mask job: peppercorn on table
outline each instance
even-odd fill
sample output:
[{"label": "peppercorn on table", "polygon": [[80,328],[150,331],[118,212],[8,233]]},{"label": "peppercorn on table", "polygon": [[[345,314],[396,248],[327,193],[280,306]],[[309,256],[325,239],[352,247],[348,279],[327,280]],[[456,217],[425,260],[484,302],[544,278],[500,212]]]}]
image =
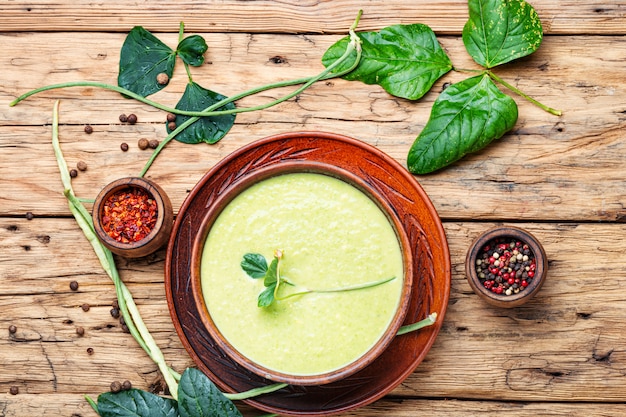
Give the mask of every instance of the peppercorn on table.
[{"label": "peppercorn on table", "polygon": [[[322,131],[347,135],[376,147],[405,166],[413,142],[424,129],[436,99],[480,67],[467,51],[461,34],[469,16],[467,0],[408,1],[404,0],[241,1],[168,2],[7,1],[1,0],[0,107],[0,416],[96,416],[85,396],[96,399],[103,392],[131,387],[162,394],[168,381],[119,320],[115,288],[70,211],[53,148],[53,107],[58,100],[58,139],[69,169],[75,195],[89,203],[105,185],[119,178],[138,175],[172,128],[166,112],[97,85],[117,85],[121,47],[132,27],[140,26],[174,49],[184,22],[184,36],[201,35],[208,46],[202,65],[188,67],[195,83],[228,97],[263,85],[314,76],[325,70],[321,58],[332,45],[347,34],[359,11],[363,11],[356,32],[374,32],[393,25],[420,23],[430,27],[455,69],[438,78],[421,100],[398,98],[379,86],[337,78],[324,79],[274,107],[238,114],[230,131],[215,144],[188,144],[173,140],[165,146],[144,175],[166,190],[176,213],[191,190],[207,171],[234,151],[258,139],[281,132]],[[484,148],[432,173],[415,175],[435,207],[445,229],[451,262],[451,296],[437,337],[424,360],[410,376],[381,399],[341,415],[357,417],[392,416],[616,416],[626,414],[626,226],[626,142],[621,131],[625,124],[626,2],[530,0],[543,25],[543,42],[534,53],[492,69],[502,90],[517,104],[518,116],[512,128]],[[542,288],[531,302],[506,310],[486,304],[472,290],[465,277],[464,262],[469,245],[479,234],[496,225],[515,225],[533,233],[545,247],[549,272]],[[179,372],[195,365],[176,333],[168,309],[164,287],[165,247],[139,260],[114,257],[118,269],[168,366]],[[179,61],[166,87],[149,98],[174,108],[189,82],[186,69]],[[256,107],[289,94],[297,87],[284,86],[238,100],[237,107]],[[92,85],[44,91],[10,107],[15,98],[40,86],[88,80]],[[555,115],[506,88],[506,84],[563,114]],[[245,417],[264,413],[236,401]]]}]

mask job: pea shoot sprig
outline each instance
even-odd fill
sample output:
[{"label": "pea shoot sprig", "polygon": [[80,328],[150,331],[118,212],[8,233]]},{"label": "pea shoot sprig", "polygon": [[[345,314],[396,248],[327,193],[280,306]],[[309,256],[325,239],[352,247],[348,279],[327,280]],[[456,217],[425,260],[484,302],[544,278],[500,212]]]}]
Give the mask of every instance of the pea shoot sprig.
[{"label": "pea shoot sprig", "polygon": [[241,264],[242,269],[253,279],[263,279],[265,289],[259,294],[257,302],[259,307],[267,307],[278,301],[294,297],[312,293],[332,293],[345,292],[375,287],[391,281],[396,277],[387,278],[371,282],[336,288],[326,289],[313,289],[305,288],[300,286],[298,290],[284,295],[279,294],[279,289],[285,286],[297,287],[297,285],[291,281],[281,273],[281,262],[284,256],[284,250],[276,249],[273,258],[268,266],[266,258],[262,255],[257,253],[248,253],[244,255]]}]

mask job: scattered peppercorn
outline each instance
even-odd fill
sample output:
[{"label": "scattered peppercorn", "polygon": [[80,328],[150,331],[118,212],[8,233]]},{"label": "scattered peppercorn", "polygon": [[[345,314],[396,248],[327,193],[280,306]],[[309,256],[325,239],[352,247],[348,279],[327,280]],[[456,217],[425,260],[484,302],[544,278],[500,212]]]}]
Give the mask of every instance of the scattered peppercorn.
[{"label": "scattered peppercorn", "polygon": [[93,127],[90,125],[86,125],[84,128],[84,132],[88,134],[94,133],[93,132]]},{"label": "scattered peppercorn", "polygon": [[94,353],[94,349],[92,347],[88,347],[90,348],[87,348],[86,352],[88,353],[86,354],[93,355]]},{"label": "scattered peppercorn", "polygon": [[79,327],[76,328],[76,332],[78,336],[84,336],[85,332],[84,328],[79,326]]},{"label": "scattered peppercorn", "polygon": [[105,201],[103,205],[103,214],[101,220],[103,230],[112,238],[121,243],[125,243],[138,242],[147,236],[155,226],[157,218],[157,206],[156,202],[147,192],[142,189],[134,187],[128,187],[120,190],[110,195]]},{"label": "scattered peppercorn", "polygon": [[119,119],[119,121],[123,123],[127,122],[128,118],[125,114],[120,114]]},{"label": "scattered peppercorn", "polygon": [[10,325],[8,329],[10,334],[15,334],[17,331],[17,327],[14,325]]},{"label": "scattered peppercorn", "polygon": [[159,143],[160,142],[156,139],[153,139],[149,141],[149,147],[152,149],[156,149],[158,147]]},{"label": "scattered peppercorn", "polygon": [[123,152],[124,152],[128,151],[129,147],[129,145],[128,144],[124,142],[125,143],[121,143],[120,147]]},{"label": "scattered peppercorn", "polygon": [[485,288],[493,293],[506,296],[519,293],[529,286],[535,276],[536,260],[528,244],[515,239],[506,239],[498,238],[487,243],[480,252],[476,261],[475,269],[480,281]]},{"label": "scattered peppercorn", "polygon": [[30,211],[26,212],[25,216],[27,220],[32,220],[34,218],[34,214]]},{"label": "scattered peppercorn", "polygon": [[169,122],[175,122],[177,117],[176,115],[172,113],[168,113],[166,117],[168,123]]},{"label": "scattered peppercorn", "polygon": [[144,150],[148,148],[149,144],[149,143],[148,139],[144,138],[142,138],[138,140],[138,145],[139,149]]},{"label": "scattered peppercorn", "polygon": [[86,162],[82,161],[79,161],[77,164],[77,169],[80,171],[85,171],[87,170],[87,166]]},{"label": "scattered peppercorn", "polygon": [[118,308],[114,307],[112,309],[111,307],[110,313],[113,318],[117,318],[116,319],[120,317],[120,312]]},{"label": "scattered peppercorn", "polygon": [[167,125],[168,130],[171,131],[175,130],[177,126],[175,122],[169,122]]},{"label": "scattered peppercorn", "polygon": [[117,299],[116,300],[115,298],[111,304],[113,308],[119,309],[119,303]]},{"label": "scattered peppercorn", "polygon": [[19,393],[19,387],[17,386],[11,386],[9,391],[11,395],[18,395]]},{"label": "scattered peppercorn", "polygon": [[74,280],[70,282],[69,286],[72,291],[77,291],[79,287],[79,285],[77,281]]},{"label": "scattered peppercorn", "polygon": [[136,115],[134,114],[129,114],[127,118],[127,122],[130,124],[135,124],[137,121],[138,120]]},{"label": "scattered peppercorn", "polygon": [[122,384],[118,381],[113,381],[110,385],[110,391],[114,393],[117,393],[121,391],[122,389]]},{"label": "scattered peppercorn", "polygon": [[70,169],[69,173],[71,178],[76,178],[78,174],[78,171],[75,169]]},{"label": "scattered peppercorn", "polygon": [[122,390],[124,390],[126,391],[131,389],[132,388],[132,384],[129,380],[125,380],[122,384]]},{"label": "scattered peppercorn", "polygon": [[85,303],[81,307],[84,312],[86,312],[90,310],[90,305]]},{"label": "scattered peppercorn", "polygon": [[159,73],[156,78],[158,84],[161,85],[167,85],[169,81],[169,76],[165,73]]}]

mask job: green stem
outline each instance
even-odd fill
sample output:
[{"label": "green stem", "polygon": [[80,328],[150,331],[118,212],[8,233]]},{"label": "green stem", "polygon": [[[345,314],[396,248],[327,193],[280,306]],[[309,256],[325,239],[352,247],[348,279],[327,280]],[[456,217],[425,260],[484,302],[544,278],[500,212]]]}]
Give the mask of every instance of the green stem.
[{"label": "green stem", "polygon": [[99,240],[95,232],[92,218],[84,206],[74,194],[67,165],[60,147],[58,131],[59,123],[59,101],[56,101],[53,109],[52,132],[52,142],[64,189],[64,194],[68,201],[69,207],[77,223],[92,246],[103,268],[114,284],[121,313],[131,334],[140,346],[158,366],[175,399],[177,395],[177,383],[174,372],[166,365],[163,355],[145,325],[137,308],[131,293],[121,280],[112,254]]},{"label": "green stem", "polygon": [[265,394],[271,393],[279,390],[288,386],[288,384],[284,383],[278,383],[270,385],[252,389],[244,392],[231,394],[229,393],[225,393],[224,396],[229,399],[233,401],[238,400],[243,400]]},{"label": "green stem", "polygon": [[398,330],[397,335],[401,335],[418,330],[425,327],[429,326],[435,323],[437,318],[437,313],[433,312],[425,319],[419,322],[408,325],[403,326]]},{"label": "green stem", "polygon": [[530,97],[514,86],[508,83],[491,71],[487,70],[487,74],[494,80],[529,101],[545,111],[557,116],[561,116],[562,114],[561,110],[554,109],[545,105]]},{"label": "green stem", "polygon": [[[392,278],[388,278],[376,281],[336,288],[328,289],[307,289],[293,293],[287,295],[282,297],[274,296],[278,300],[283,300],[297,296],[302,295],[313,293],[330,293],[345,292],[363,289],[370,288],[384,284],[391,281],[395,279],[395,277],[390,277]],[[282,279],[277,280],[281,281]]]}]

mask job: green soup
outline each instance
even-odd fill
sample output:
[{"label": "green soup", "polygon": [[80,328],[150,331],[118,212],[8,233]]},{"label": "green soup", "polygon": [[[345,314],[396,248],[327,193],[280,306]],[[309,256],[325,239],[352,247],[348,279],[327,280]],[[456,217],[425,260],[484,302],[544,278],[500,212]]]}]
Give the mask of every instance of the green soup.
[{"label": "green soup", "polygon": [[[220,333],[242,355],[270,370],[293,375],[318,375],[344,367],[367,353],[380,338],[392,321],[400,301],[403,284],[403,265],[401,248],[394,229],[385,214],[367,195],[348,183],[326,175],[310,173],[290,173],[269,178],[253,185],[235,197],[218,216],[207,237],[201,259],[201,278],[203,294],[209,312]],[[257,297],[264,288],[262,279],[252,279],[240,267],[245,253],[261,253],[270,262],[276,249],[284,251],[281,267],[282,274],[299,287],[314,289],[327,289],[372,282],[391,277],[396,279],[375,287],[339,293],[314,293],[281,300],[263,308],[257,307]]]}]

